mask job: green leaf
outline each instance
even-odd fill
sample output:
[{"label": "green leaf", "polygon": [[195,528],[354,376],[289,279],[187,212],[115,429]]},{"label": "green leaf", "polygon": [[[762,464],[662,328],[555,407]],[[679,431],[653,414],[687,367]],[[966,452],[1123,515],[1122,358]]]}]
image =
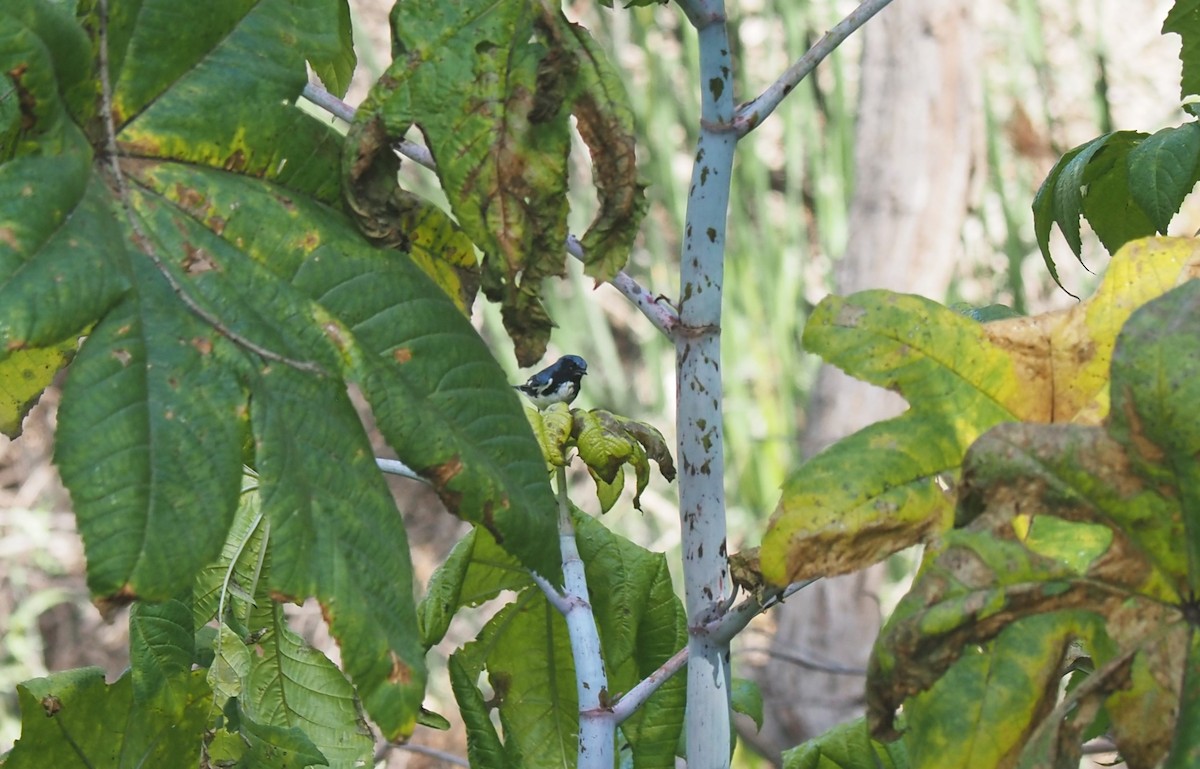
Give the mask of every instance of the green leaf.
[{"label": "green leaf", "polygon": [[452,689],[466,727],[469,765],[483,769],[515,769],[519,764],[513,761],[501,740],[489,715],[488,708],[480,691],[476,686],[475,677],[467,669],[462,660],[463,652],[456,652],[449,657],[448,665]]},{"label": "green leaf", "polygon": [[763,541],[761,558],[764,576],[777,585],[816,576],[844,573],[861,568],[947,527],[952,503],[936,481],[939,474],[955,471],[967,447],[990,426],[1033,413],[1015,361],[1006,348],[992,340],[985,327],[949,309],[919,297],[869,291],[846,298],[829,297],[818,306],[806,326],[804,346],[859,378],[902,394],[913,406],[902,416],[872,425],[812,458],[785,481],[782,498]]},{"label": "green leaf", "polygon": [[1130,195],[1146,214],[1158,232],[1165,235],[1170,221],[1179,210],[1183,200],[1195,184],[1198,160],[1200,156],[1200,124],[1194,122],[1173,128],[1165,128],[1148,137],[1130,151],[1127,160]]},{"label": "green leaf", "polygon": [[281,607],[275,605],[269,613],[264,635],[259,639],[240,707],[250,720],[250,726],[241,725],[252,747],[258,742],[284,746],[291,750],[316,749],[330,767],[351,769],[369,761],[373,755],[374,741],[358,707],[354,690],[341,672],[325,655],[310,646],[287,628]]},{"label": "green leaf", "polygon": [[1200,764],[1200,635],[1192,631],[1190,639],[1183,681],[1181,687],[1181,695],[1180,706],[1176,729],[1171,745],[1170,756],[1164,765],[1164,769],[1184,769]]},{"label": "green leaf", "polygon": [[478,606],[505,590],[521,591],[534,583],[530,574],[519,562],[496,544],[494,539],[483,529],[475,528],[459,541],[430,578],[425,597],[418,604],[417,610],[423,644],[428,649],[442,640],[454,616],[461,608]]},{"label": "green leaf", "polygon": [[1084,199],[1084,214],[1105,249],[1112,254],[1127,243],[1155,233],[1155,226],[1137,200],[1130,174],[1131,168],[1128,158],[1131,149],[1139,146],[1142,134],[1130,136],[1116,136],[1093,161],[1086,178],[1087,193]]},{"label": "green leaf", "polygon": [[186,700],[172,702],[158,695],[143,703],[135,699],[130,674],[109,685],[105,683],[103,669],[85,668],[34,679],[16,686],[22,715],[22,734],[4,764],[10,769],[41,769],[48,766],[65,769],[133,769],[145,766],[195,766],[199,763],[201,742],[197,737],[206,726],[211,699],[202,671],[188,672],[166,688],[187,693]]},{"label": "green leaf", "polygon": [[761,690],[756,682],[749,679],[733,678],[731,692],[731,706],[734,711],[750,717],[760,731],[763,721],[763,699]]},{"label": "green leaf", "polygon": [[1155,225],[1137,202],[1131,178],[1131,152],[1146,139],[1145,133],[1120,131],[1106,134],[1068,152],[1054,167],[1035,196],[1033,205],[1036,236],[1045,262],[1056,283],[1062,288],[1049,249],[1049,237],[1052,225],[1057,224],[1076,257],[1081,259],[1080,215],[1085,216],[1106,248],[1112,253],[1131,240],[1154,233]]},{"label": "green leaf", "polygon": [[[589,273],[604,279],[624,265],[646,203],[636,175],[630,114],[619,79],[583,30],[566,22],[559,10],[519,0],[446,4],[422,0],[397,4],[392,13],[396,59],[359,110],[351,131],[345,165],[352,207],[374,221],[384,219],[392,193],[385,185],[392,160],[390,145],[417,125],[437,162],[437,171],[458,223],[483,252],[482,285],[489,299],[502,302],[502,318],[515,344],[518,363],[528,366],[543,356],[553,324],[540,300],[544,278],[565,274],[567,163],[572,113],[593,157],[600,209],[584,238]],[[447,91],[445,82],[461,86]]]},{"label": "green leaf", "polygon": [[[331,766],[330,762],[305,734],[302,730],[296,727],[284,727],[258,723],[242,711],[239,720],[239,734],[246,743],[246,748],[237,765],[246,769],[300,769],[311,766]],[[362,758],[358,762],[342,764],[348,766],[361,765]]]},{"label": "green leaf", "polygon": [[163,697],[181,706],[190,696],[187,680],[195,659],[194,633],[190,603],[173,599],[159,604],[137,603],[132,607],[129,620],[131,669],[135,700],[146,703],[164,689]]},{"label": "green leaf", "polygon": [[[300,19],[301,29],[311,45],[306,51],[309,63],[328,91],[339,97],[344,97],[348,90],[357,62],[353,42],[351,13],[348,0],[325,0],[321,4],[310,6],[309,17]],[[336,24],[330,24],[330,18],[336,18]]]},{"label": "green leaf", "polygon": [[1200,94],[1200,4],[1193,0],[1176,0],[1163,23],[1162,34],[1175,33],[1180,35],[1182,45],[1180,53],[1180,59],[1182,63],[1181,96],[1186,97],[1190,95]]},{"label": "green leaf", "polygon": [[1083,211],[1083,190],[1090,161],[1118,134],[1114,132],[1099,137],[1083,145],[1078,153],[1064,166],[1053,191],[1054,210],[1054,219],[1072,251],[1079,260],[1081,255],[1080,217]]},{"label": "green leaf", "polygon": [[820,736],[783,753],[783,769],[907,769],[910,765],[903,740],[883,744],[871,739],[866,723],[862,718],[835,727]]},{"label": "green leaf", "polygon": [[1200,592],[1200,471],[1195,459],[1200,453],[1200,424],[1193,406],[1200,397],[1200,342],[1197,335],[1197,320],[1200,316],[1200,281],[1191,280],[1136,311],[1123,328],[1113,355],[1113,381],[1110,428],[1114,439],[1130,447],[1129,455],[1136,471],[1150,483],[1177,494],[1178,515],[1155,515],[1136,507],[1114,507],[1111,514],[1164,572],[1172,577],[1181,595],[1194,595]]},{"label": "green leaf", "polygon": [[[578,709],[571,652],[565,621],[538,590],[527,589],[489,621],[476,639],[455,655],[463,667],[459,685],[471,687],[455,693],[461,708],[475,707],[481,695],[473,688],[477,676],[485,669],[499,707],[508,755],[523,755],[525,767],[560,767],[573,762],[577,749]],[[600,636],[610,696],[616,697],[656,670],[686,642],[685,612],[675,595],[664,557],[647,551],[615,535],[586,514],[573,515],[580,557],[584,560],[591,601]],[[686,681],[679,675],[663,684],[639,711],[623,723],[621,729],[631,746],[637,767],[672,767],[682,724]],[[480,750],[495,754],[491,733],[481,723]]]},{"label": "green leaf", "polygon": [[0,433],[14,439],[21,434],[23,419],[37,402],[45,388],[50,385],[57,372],[66,365],[73,355],[77,344],[75,340],[69,340],[51,347],[16,350],[0,363]]}]

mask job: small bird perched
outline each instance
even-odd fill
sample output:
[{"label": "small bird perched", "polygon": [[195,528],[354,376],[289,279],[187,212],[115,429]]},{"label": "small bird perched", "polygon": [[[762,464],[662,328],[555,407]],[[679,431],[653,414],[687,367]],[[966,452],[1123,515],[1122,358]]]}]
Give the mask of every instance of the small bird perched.
[{"label": "small bird perched", "polygon": [[570,404],[579,393],[582,378],[587,372],[587,364],[581,357],[574,355],[566,355],[529,378],[525,384],[513,386],[527,396],[534,405],[540,410],[559,402]]}]

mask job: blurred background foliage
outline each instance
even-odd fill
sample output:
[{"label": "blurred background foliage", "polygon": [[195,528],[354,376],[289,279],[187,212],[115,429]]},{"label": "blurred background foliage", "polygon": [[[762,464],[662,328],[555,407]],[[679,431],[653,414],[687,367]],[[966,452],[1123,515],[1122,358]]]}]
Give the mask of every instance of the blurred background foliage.
[{"label": "blurred background foliage", "polygon": [[[798,463],[807,399],[819,361],[800,350],[799,337],[810,308],[831,290],[835,264],[848,239],[848,211],[854,188],[854,130],[857,116],[860,39],[856,36],[817,69],[738,150],[729,228],[723,353],[726,391],[726,453],[731,551],[756,544],[787,471]],[[1027,312],[1068,305],[1070,298],[1054,289],[1037,254],[1029,211],[1034,191],[1060,153],[1111,128],[1151,131],[1183,121],[1178,105],[1178,39],[1158,34],[1170,2],[1146,0],[1019,0],[977,6],[983,152],[975,174],[957,270],[945,301],[1000,302]],[[50,670],[93,663],[120,669],[123,623],[110,626],[99,644],[92,633],[103,626],[87,599],[67,499],[49,464],[54,393],[29,417],[25,436],[14,442],[0,439],[0,752],[16,737],[15,682]],[[640,132],[639,158],[652,205],[627,270],[649,290],[670,300],[678,289],[677,264],[698,116],[695,39],[674,5],[608,10],[592,0],[576,0],[565,7],[569,17],[585,25],[612,54],[625,78]],[[553,287],[551,314],[558,322],[548,359],[567,351],[585,356],[591,367],[578,406],[598,406],[653,423],[673,442],[674,349],[612,289],[592,284],[572,263],[570,277]],[[743,0],[728,3],[740,100],[751,98],[857,3],[844,0]],[[655,482],[643,499],[644,515],[622,504],[606,517],[611,527],[656,550],[673,550],[678,538],[673,488]],[[352,0],[361,67],[346,101],[355,105],[390,59],[385,0]],[[518,372],[494,307],[476,306],[478,325],[516,382],[527,372]],[[420,578],[446,551],[459,527],[450,520],[445,536],[414,536]],[[1057,244],[1062,281],[1077,294],[1090,290],[1094,277]],[[572,230],[582,231],[595,204],[585,192],[574,192]],[[1180,233],[1193,233],[1200,216],[1190,200],[1174,223]],[[433,178],[410,163],[403,171],[412,186],[429,191]],[[1107,260],[1095,242],[1085,244],[1085,263],[1098,273]],[[574,154],[577,190],[587,190],[586,151]],[[413,490],[397,487],[407,518]]]}]

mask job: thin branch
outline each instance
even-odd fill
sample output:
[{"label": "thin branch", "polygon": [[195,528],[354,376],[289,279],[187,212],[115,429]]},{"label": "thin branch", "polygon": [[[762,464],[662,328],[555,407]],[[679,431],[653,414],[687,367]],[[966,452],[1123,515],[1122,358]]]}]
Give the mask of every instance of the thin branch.
[{"label": "thin branch", "polygon": [[561,614],[566,615],[571,609],[572,605],[572,601],[560,592],[547,580],[531,570],[529,574],[537,586],[543,593],[551,605]]},{"label": "thin branch", "polygon": [[783,602],[787,598],[816,581],[813,579],[791,584],[783,588],[769,591],[761,598],[753,595],[710,624],[706,629],[716,640],[727,643],[745,628],[753,618],[768,609]]},{"label": "thin branch", "polygon": [[740,138],[755,128],[778,107],[784,97],[809,74],[850,35],[891,2],[891,0],[863,0],[859,6],[831,29],[793,64],[757,98],[740,106],[732,122],[732,128]]},{"label": "thin branch", "polygon": [[463,767],[470,767],[469,761],[457,755],[428,746],[410,743],[386,743],[376,752],[375,757],[376,762],[381,761],[391,750],[401,750],[434,758],[448,764]]},{"label": "thin branch", "polygon": [[[609,283],[624,296],[660,331],[671,339],[680,320],[674,307],[652,294],[624,271],[619,271]],[[313,82],[304,87],[302,96],[341,120],[353,122],[355,114],[355,109]],[[429,149],[404,139],[392,145],[401,155],[430,170],[436,171],[436,164]],[[568,235],[565,247],[567,252],[580,261],[584,261],[585,253],[578,239],[573,235]]]},{"label": "thin branch", "polygon": [[864,677],[868,674],[865,668],[852,667],[819,661],[798,652],[780,650],[757,646],[753,647],[744,647],[737,650],[739,654],[758,653],[765,654],[773,658],[785,661],[805,669],[835,675],[858,677]]},{"label": "thin branch", "polygon": [[657,669],[627,692],[613,705],[611,711],[617,723],[621,723],[630,716],[664,683],[668,680],[686,664],[688,657],[688,650],[686,646],[677,652]]},{"label": "thin branch", "polygon": [[108,0],[99,0],[98,57],[101,86],[101,104],[104,123],[106,148],[113,184],[138,250],[149,258],[184,305],[195,315],[232,342],[268,360],[274,361],[308,373],[326,375],[325,370],[315,362],[292,359],[261,346],[224,325],[217,316],[206,309],[188,293],[158,253],[151,239],[140,223],[130,200],[129,190],[121,167],[116,138],[116,126],[113,118],[112,93],[107,46],[108,40]]},{"label": "thin branch", "polygon": [[559,504],[558,523],[564,585],[563,592],[569,606],[563,614],[566,623],[575,669],[579,722],[577,768],[582,769],[609,769],[613,766],[616,723],[604,702],[608,684],[598,630],[590,599],[584,565],[578,550],[567,493],[567,478],[565,465],[556,468],[556,488]]},{"label": "thin branch", "polygon": [[376,457],[376,462],[377,466],[382,472],[395,475],[428,484],[428,480],[420,475],[403,463],[398,460],[381,458]]}]

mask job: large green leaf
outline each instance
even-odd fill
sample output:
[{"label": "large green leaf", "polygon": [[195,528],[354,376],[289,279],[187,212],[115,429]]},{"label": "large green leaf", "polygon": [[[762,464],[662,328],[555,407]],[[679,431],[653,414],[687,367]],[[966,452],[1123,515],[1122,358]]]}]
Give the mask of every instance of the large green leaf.
[{"label": "large green leaf", "polygon": [[565,272],[567,158],[570,147],[570,115],[577,116],[579,129],[592,154],[600,208],[584,239],[589,273],[602,280],[612,276],[625,263],[645,205],[641,184],[637,181],[630,115],[619,79],[583,29],[567,22],[556,6],[524,0],[486,0],[449,4],[428,0],[398,3],[391,13],[396,59],[359,110],[345,159],[353,207],[376,231],[395,209],[395,193],[380,181],[394,180],[391,144],[417,125],[437,162],[438,174],[459,224],[484,253],[482,285],[490,299],[501,301],[504,322],[514,340],[519,363],[528,366],[542,357],[553,324],[540,301],[542,280]]},{"label": "large green leaf", "polygon": [[[60,4],[15,0],[5,4],[0,31],[0,138],[0,376],[25,376],[30,363],[10,357],[48,353],[51,361],[33,373],[34,386],[43,386],[86,331],[64,387],[55,457],[72,496],[89,562],[89,584],[100,601],[166,600],[182,593],[222,549],[238,502],[243,460],[258,469],[274,567],[264,585],[277,596],[320,599],[362,700],[385,734],[398,738],[413,727],[425,679],[404,531],[346,388],[356,383],[372,403],[379,428],[404,461],[430,477],[450,511],[486,527],[526,565],[554,580],[559,570],[553,503],[538,450],[504,374],[456,305],[404,254],[372,247],[341,211],[340,135],[293,106],[307,80],[307,63],[336,90],[343,88],[353,62],[345,0],[230,0],[181,6],[171,0],[111,0],[102,8],[84,3],[76,20]],[[99,102],[104,88],[98,65],[107,59],[114,135]],[[27,395],[0,381],[11,395],[0,414],[19,414]],[[421,241],[425,257],[463,244],[435,238]]]},{"label": "large green leaf", "polygon": [[[944,548],[932,557],[882,633],[869,669],[869,715],[878,734],[888,735],[896,707],[905,701],[908,749],[929,756],[921,765],[1049,766],[1077,760],[1081,735],[1104,706],[1118,747],[1131,766],[1156,766],[1173,747],[1190,753],[1195,743],[1192,726],[1180,717],[1194,699],[1194,633],[1196,480],[1195,457],[1200,450],[1200,429],[1193,404],[1200,361],[1200,281],[1191,280],[1134,312],[1120,335],[1112,360],[1112,410],[1105,427],[1002,425],[978,441],[965,460],[958,519],[971,522],[964,530],[947,533]],[[1057,676],[1074,640],[1080,641],[1095,669],[1052,714],[1049,709],[1057,694]],[[963,717],[988,731],[984,740],[977,728],[953,727],[952,718]],[[972,762],[956,763],[959,756],[974,756]]]}]

